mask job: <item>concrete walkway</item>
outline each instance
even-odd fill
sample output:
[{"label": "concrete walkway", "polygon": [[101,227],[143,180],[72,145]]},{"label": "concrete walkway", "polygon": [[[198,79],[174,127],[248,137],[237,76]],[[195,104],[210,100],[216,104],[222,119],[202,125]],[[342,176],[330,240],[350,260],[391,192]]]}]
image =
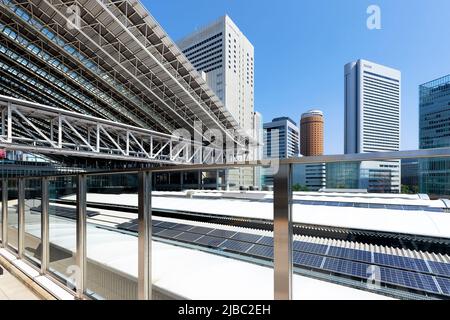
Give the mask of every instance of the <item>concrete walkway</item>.
[{"label": "concrete walkway", "polygon": [[0,265],[0,267],[3,271],[3,275],[0,270],[0,300],[40,300],[40,298],[36,295],[30,289],[14,276],[8,272],[5,268]]}]

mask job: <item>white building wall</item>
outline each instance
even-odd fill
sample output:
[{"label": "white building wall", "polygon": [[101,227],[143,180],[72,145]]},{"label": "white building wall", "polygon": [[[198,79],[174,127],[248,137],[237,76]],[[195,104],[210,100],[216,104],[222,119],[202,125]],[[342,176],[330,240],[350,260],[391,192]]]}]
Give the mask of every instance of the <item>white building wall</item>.
[{"label": "white building wall", "polygon": [[222,101],[225,106],[239,123],[243,129],[250,130],[253,123],[252,119],[254,110],[254,47],[236,25],[228,16],[224,16],[213,23],[197,31],[177,42],[178,45],[197,70],[206,72],[207,82],[210,87]]},{"label": "white building wall", "polygon": [[[209,25],[196,31],[176,43],[197,70],[206,72],[207,83],[220,99],[242,128],[251,134],[255,130],[253,118],[254,114],[254,47],[231,19],[226,15]],[[236,188],[240,186],[248,187],[254,185],[254,171],[250,168],[230,170],[227,175],[230,184]]]},{"label": "white building wall", "polygon": [[[398,151],[400,147],[401,87],[401,72],[388,67],[364,60],[360,60],[346,64],[345,69],[345,154],[369,152]],[[372,168],[374,171],[391,166],[393,171],[391,183],[393,193],[400,190],[400,161],[387,162],[373,162],[361,164],[361,170],[368,170]]]},{"label": "white building wall", "polygon": [[345,68],[345,153],[377,152],[382,151],[398,151],[400,147],[400,118],[401,96],[401,75],[400,71],[364,60],[348,63]]}]

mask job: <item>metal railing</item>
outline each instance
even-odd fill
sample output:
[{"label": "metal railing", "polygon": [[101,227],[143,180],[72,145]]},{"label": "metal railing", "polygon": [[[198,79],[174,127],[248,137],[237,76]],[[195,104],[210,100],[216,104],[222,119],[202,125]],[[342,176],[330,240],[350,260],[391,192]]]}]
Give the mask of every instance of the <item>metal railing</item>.
[{"label": "metal railing", "polygon": [[[292,276],[293,272],[292,253],[293,232],[292,227],[292,167],[296,164],[324,163],[387,160],[450,158],[450,148],[377,153],[294,158],[294,159],[258,161],[243,163],[208,165],[193,165],[107,172],[83,173],[69,176],[76,178],[76,263],[81,275],[76,287],[76,296],[81,299],[86,297],[86,235],[87,191],[86,181],[88,176],[123,174],[138,174],[138,299],[152,299],[152,202],[152,178],[154,173],[236,168],[260,166],[265,167],[276,164],[278,168],[274,178],[273,225],[274,249],[274,299],[292,299]],[[40,273],[46,276],[49,272],[49,179],[56,177],[61,178],[61,175],[35,178],[40,179],[42,185],[41,196],[41,241],[42,249]],[[25,221],[24,220],[25,182],[27,178],[15,178],[18,182],[18,248],[16,254],[19,258],[23,258],[24,248]],[[8,248],[8,182],[5,178],[1,183],[2,189],[2,226],[1,233],[2,247]]]}]

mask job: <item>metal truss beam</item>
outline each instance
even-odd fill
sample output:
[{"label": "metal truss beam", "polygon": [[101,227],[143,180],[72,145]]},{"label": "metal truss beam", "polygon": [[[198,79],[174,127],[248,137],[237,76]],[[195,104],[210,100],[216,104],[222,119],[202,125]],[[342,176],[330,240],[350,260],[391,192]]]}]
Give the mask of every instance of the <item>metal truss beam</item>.
[{"label": "metal truss beam", "polygon": [[[153,124],[148,126],[155,128],[155,123],[166,129],[170,132],[174,130],[174,121],[160,109],[156,110],[156,105],[151,101],[146,101],[146,95],[134,93],[130,84],[120,84],[117,73],[113,71],[106,71],[100,64],[101,59],[97,56],[91,57],[81,51],[81,41],[62,42],[55,39],[63,39],[63,35],[59,33],[61,26],[56,27],[54,38],[49,39],[47,34],[42,33],[43,25],[41,29],[37,23],[30,23],[31,19],[36,20],[32,13],[27,16],[29,21],[24,21],[10,6],[2,5],[6,12],[13,16],[15,20],[3,25],[13,30],[14,34],[7,39],[14,42],[30,52],[28,56],[36,55],[31,61],[39,60],[47,64],[49,69],[60,74],[68,80],[75,83],[81,87],[87,86],[90,93],[97,93],[102,96],[97,99],[101,101],[108,101],[108,105],[116,112],[121,112],[122,117],[130,118],[132,123],[145,127],[144,121],[150,117]],[[29,33],[35,38],[33,46],[24,31],[30,29]],[[68,52],[68,44],[73,52]],[[118,100],[117,96],[122,98],[118,101],[112,101],[112,99]],[[78,73],[78,77],[74,77],[74,73]],[[57,25],[55,22],[50,25]]]},{"label": "metal truss beam", "polygon": [[0,111],[1,115],[0,140],[0,148],[4,148],[34,153],[64,155],[81,157],[167,164],[181,164],[222,163],[226,160],[237,161],[241,152],[238,148],[223,150],[215,145],[204,146],[202,141],[198,141],[178,136],[165,134],[65,110],[0,95]]},{"label": "metal truss beam", "polygon": [[[39,66],[60,79],[71,78],[62,81],[67,85],[77,85],[85,89],[94,103],[98,102],[109,110],[125,115],[137,111],[138,117],[151,119],[168,132],[181,127],[195,134],[200,134],[206,130],[220,130],[222,134],[241,148],[245,148],[252,137],[246,134],[182,53],[146,9],[136,0],[113,1],[109,0],[28,0],[0,0],[0,6],[7,12],[4,21],[28,39],[27,47],[20,43],[22,52],[28,51],[27,59],[34,63],[39,59]],[[118,148],[102,131],[106,145],[122,154],[137,152],[145,154],[132,138],[127,134],[124,138],[118,137],[118,141],[128,141],[128,146]],[[179,148],[173,147],[170,151],[161,152],[162,156],[169,152],[169,159],[173,159],[176,154],[186,159],[192,158],[187,147]],[[66,10],[73,4],[78,5],[80,9],[77,26],[70,29],[72,16]],[[125,111],[116,107],[97,94],[105,93],[105,87],[109,97],[125,107]],[[237,153],[227,155],[214,152],[206,158],[216,159],[234,157]],[[145,126],[135,121],[124,121],[131,124],[163,131],[157,125]],[[37,47],[55,59],[49,60],[35,52]],[[76,133],[71,138],[90,149],[87,145]],[[74,131],[65,123],[66,131]],[[202,122],[202,127],[198,128],[195,122]],[[88,108],[84,101],[81,108]],[[122,123],[124,119],[112,119]],[[36,32],[36,37],[28,36]],[[133,99],[125,91],[131,92]],[[56,59],[59,65],[54,64]]]}]

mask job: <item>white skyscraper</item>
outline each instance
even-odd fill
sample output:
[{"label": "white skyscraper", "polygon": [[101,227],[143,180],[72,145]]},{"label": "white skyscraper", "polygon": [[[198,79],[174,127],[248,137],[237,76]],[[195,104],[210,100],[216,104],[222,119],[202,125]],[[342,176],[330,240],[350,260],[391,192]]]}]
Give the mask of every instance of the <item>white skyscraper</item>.
[{"label": "white skyscraper", "polygon": [[213,23],[205,27],[198,30],[177,42],[179,47],[197,70],[205,72],[207,82],[210,87],[222,101],[226,107],[244,129],[252,129],[252,117],[254,110],[254,50],[253,46],[232,20],[226,15]]},{"label": "white skyscraper", "polygon": [[[397,70],[364,60],[348,63],[345,67],[345,154],[371,152],[398,151],[400,147],[400,119],[401,97],[401,72]],[[366,188],[372,192],[400,192],[400,163],[396,161],[377,161],[375,162],[365,162],[360,164],[360,178],[359,187]]]},{"label": "white skyscraper", "polygon": [[[249,134],[253,135],[254,126],[258,121],[254,121],[254,50],[253,46],[232,20],[226,15],[213,23],[196,31],[177,42],[178,46],[198,71],[205,73],[207,83],[220,99],[243,129],[247,130]],[[241,186],[250,187],[254,182],[254,174],[250,168],[231,170],[228,174],[228,181],[236,187]]]}]

